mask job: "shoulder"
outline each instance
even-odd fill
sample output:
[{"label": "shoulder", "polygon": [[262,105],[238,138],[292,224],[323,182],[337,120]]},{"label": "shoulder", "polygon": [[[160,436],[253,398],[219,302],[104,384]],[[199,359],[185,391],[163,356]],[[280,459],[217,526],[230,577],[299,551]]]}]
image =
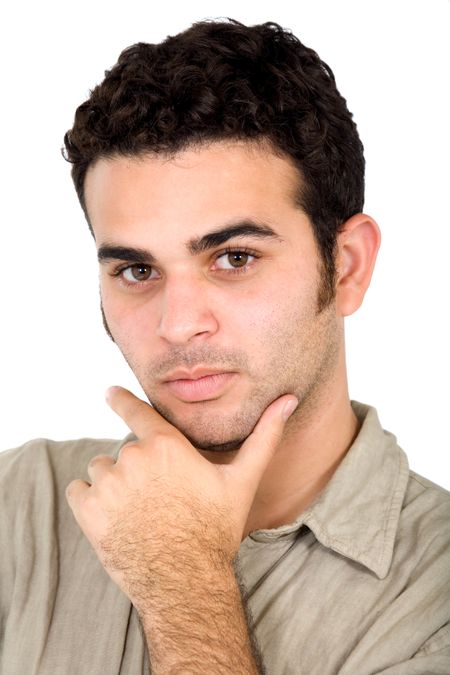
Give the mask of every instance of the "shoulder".
[{"label": "shoulder", "polygon": [[71,440],[57,441],[44,438],[31,440],[18,447],[0,452],[0,478],[6,472],[12,469],[20,471],[26,468],[27,472],[32,467],[37,467],[48,464],[56,468],[61,468],[71,466],[77,467],[85,461],[96,454],[113,454],[118,451],[123,443],[122,440],[83,438]]},{"label": "shoulder", "polygon": [[422,476],[410,469],[409,475],[410,481],[409,480],[408,491],[409,497],[413,498],[420,495],[426,495],[438,501],[450,504],[450,492],[443,487]]},{"label": "shoulder", "polygon": [[3,507],[18,500],[22,502],[33,495],[41,501],[51,492],[64,492],[65,488],[70,481],[76,478],[81,478],[87,480],[87,465],[91,458],[99,454],[109,454],[113,456],[118,452],[124,441],[105,439],[82,438],[77,440],[57,441],[46,439],[38,439],[32,440],[17,448],[4,451],[0,453],[0,497]]},{"label": "shoulder", "polygon": [[62,544],[68,540],[79,541],[81,531],[76,525],[65,496],[66,488],[71,481],[78,478],[88,480],[87,467],[90,459],[97,454],[117,454],[124,441],[82,438],[77,440],[57,441],[46,439],[33,440],[17,448],[0,453],[0,549],[6,554],[2,556],[1,569],[3,577],[10,578],[10,587],[17,583],[17,574],[25,578],[27,574],[32,574],[38,562],[43,570],[49,559],[59,551]]},{"label": "shoulder", "polygon": [[84,613],[92,597],[103,599],[108,593],[110,581],[97,559],[88,541],[77,524],[65,497],[66,486],[76,478],[87,479],[87,465],[92,457],[99,454],[116,455],[124,442],[104,439],[83,438],[78,440],[60,441],[45,439],[33,440],[17,448],[0,453],[0,565],[2,584],[0,596],[0,631],[4,645],[4,652],[0,660],[0,671],[12,654],[17,657],[17,644],[28,644],[31,632],[34,640],[29,654],[23,657],[28,664],[36,653],[36,663],[40,661],[55,616],[59,615],[59,620],[55,620],[55,629],[62,631],[69,615],[73,617],[75,626],[84,620],[90,625]]},{"label": "shoulder", "polygon": [[400,515],[397,539],[397,546],[405,552],[409,551],[409,559],[416,561],[417,565],[425,571],[427,567],[437,563],[437,559],[441,559],[441,572],[440,581],[448,583],[450,571],[450,493],[445,489],[413,471],[410,471]]},{"label": "shoulder", "polygon": [[405,520],[411,520],[417,524],[422,522],[425,529],[435,522],[435,528],[441,525],[443,526],[442,531],[447,533],[450,537],[450,492],[424,477],[411,470],[410,471],[402,508],[402,514]]}]

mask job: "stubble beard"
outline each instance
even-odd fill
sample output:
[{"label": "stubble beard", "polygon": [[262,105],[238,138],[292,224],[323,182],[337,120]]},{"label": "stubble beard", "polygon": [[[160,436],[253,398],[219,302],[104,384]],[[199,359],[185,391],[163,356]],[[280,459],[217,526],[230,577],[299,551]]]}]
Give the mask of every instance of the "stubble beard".
[{"label": "stubble beard", "polygon": [[[218,350],[203,346],[187,352],[183,349],[172,351],[170,356],[158,365],[154,364],[143,369],[134,360],[126,350],[121,350],[125,359],[137,378],[148,399],[157,412],[180,431],[197,449],[221,453],[238,450],[253,430],[264,409],[283,392],[270,393],[270,383],[266,378],[257,380],[254,374],[249,369],[246,356],[242,352]],[[154,384],[160,380],[158,373],[164,374],[177,367],[192,368],[199,364],[236,372],[238,377],[254,383],[250,390],[250,394],[244,397],[238,408],[227,414],[221,411],[217,401],[204,401],[185,403],[189,408],[189,414],[184,419],[174,412],[173,408],[162,400],[158,393],[161,384]]]},{"label": "stubble beard", "polygon": [[[252,432],[262,414],[269,404],[284,394],[295,394],[299,401],[299,406],[289,421],[290,428],[306,425],[321,400],[321,394],[335,371],[341,344],[341,332],[337,326],[333,303],[319,310],[316,304],[315,320],[311,321],[311,308],[301,316],[292,315],[267,332],[263,340],[263,346],[269,345],[269,359],[260,367],[250,366],[247,354],[237,350],[226,351],[208,346],[196,347],[187,353],[186,348],[176,348],[163,360],[143,367],[135,361],[130,350],[123,345],[118,345],[125,359],[137,378],[152,405],[169,423],[173,425],[199,450],[222,453],[238,450]],[[211,413],[211,402],[198,402],[187,404],[194,407],[195,415],[188,421],[181,419],[158,396],[158,377],[177,367],[192,368],[199,363],[236,371],[244,375],[251,384],[250,390],[240,403],[239,408],[228,415]],[[105,326],[109,335],[113,338],[102,309]]]}]

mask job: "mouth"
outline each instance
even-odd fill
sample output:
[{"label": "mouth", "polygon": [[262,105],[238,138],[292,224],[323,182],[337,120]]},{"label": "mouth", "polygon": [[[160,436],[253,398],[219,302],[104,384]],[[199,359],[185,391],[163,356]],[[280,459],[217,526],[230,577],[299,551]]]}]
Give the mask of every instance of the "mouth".
[{"label": "mouth", "polygon": [[163,384],[174,395],[179,399],[185,402],[198,402],[216,399],[223,394],[237,375],[237,372],[227,372],[198,370],[196,371],[177,371],[171,374]]}]

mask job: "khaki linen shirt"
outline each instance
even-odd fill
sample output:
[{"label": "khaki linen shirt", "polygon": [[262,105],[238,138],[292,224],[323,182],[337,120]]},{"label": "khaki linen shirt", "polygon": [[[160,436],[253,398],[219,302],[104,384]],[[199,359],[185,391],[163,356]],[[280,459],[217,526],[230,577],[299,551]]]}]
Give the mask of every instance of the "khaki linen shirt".
[{"label": "khaki linen shirt", "polygon": [[[254,531],[242,542],[236,564],[268,675],[450,675],[450,494],[409,470],[407,460],[392,434],[383,431],[374,408],[352,403],[362,425],[360,433],[323,492],[294,522],[274,529]],[[69,442],[33,441],[20,448],[0,454],[0,630],[1,636],[0,669],[1,675],[134,675],[150,673],[147,651],[135,610],[103,569],[68,508],[63,491],[72,479],[86,476],[86,467],[91,457],[102,452],[116,457],[123,442],[84,439]]]}]

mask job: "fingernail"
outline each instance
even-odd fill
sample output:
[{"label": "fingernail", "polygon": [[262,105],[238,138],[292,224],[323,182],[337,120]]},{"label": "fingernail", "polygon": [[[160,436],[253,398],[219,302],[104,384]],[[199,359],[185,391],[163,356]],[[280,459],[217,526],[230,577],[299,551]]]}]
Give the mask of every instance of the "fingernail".
[{"label": "fingernail", "polygon": [[298,400],[296,399],[290,399],[284,406],[282,412],[282,416],[285,421],[288,419],[297,407],[298,405]]},{"label": "fingernail", "polygon": [[114,393],[119,387],[115,386],[112,386],[108,388],[105,393],[105,398],[108,403],[109,403]]}]

